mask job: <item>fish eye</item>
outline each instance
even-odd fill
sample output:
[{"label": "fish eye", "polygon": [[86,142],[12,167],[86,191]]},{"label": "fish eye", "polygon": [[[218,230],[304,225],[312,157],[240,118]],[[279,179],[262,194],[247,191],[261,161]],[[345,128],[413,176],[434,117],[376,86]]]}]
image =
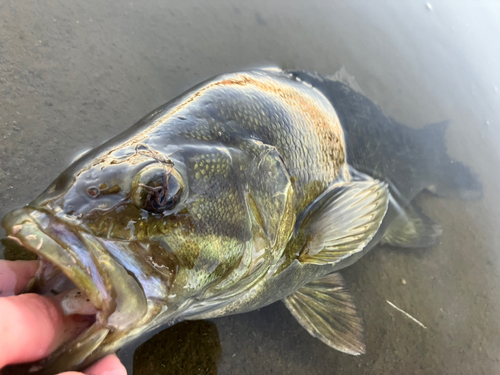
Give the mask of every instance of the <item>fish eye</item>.
[{"label": "fish eye", "polygon": [[134,179],[132,183],[131,197],[138,208],[144,209],[152,213],[160,213],[174,208],[180,200],[184,186],[181,175],[171,166],[159,163],[156,163],[141,170]]}]

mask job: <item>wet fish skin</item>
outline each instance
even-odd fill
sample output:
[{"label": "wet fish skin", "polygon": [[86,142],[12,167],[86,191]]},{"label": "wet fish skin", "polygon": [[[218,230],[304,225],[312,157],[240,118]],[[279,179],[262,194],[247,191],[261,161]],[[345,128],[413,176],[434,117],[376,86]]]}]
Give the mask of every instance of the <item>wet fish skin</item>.
[{"label": "wet fish skin", "polygon": [[[181,320],[206,318],[249,311],[283,299],[294,315],[307,330],[331,346],[352,354],[364,353],[361,321],[338,270],[350,264],[380,240],[401,208],[381,175],[374,177],[356,170],[346,162],[348,151],[342,126],[330,99],[321,91],[290,73],[279,71],[249,71],[218,76],[201,84],[149,114],[128,130],[78,159],[37,198],[27,206],[8,214],[2,222],[9,239],[61,268],[61,272],[88,296],[97,309],[96,323],[84,335],[63,346],[54,354],[31,368],[43,373],[81,368],[162,325]],[[32,282],[31,289],[43,284],[43,274]],[[307,294],[309,307],[304,308],[300,290]],[[335,311],[331,318],[325,318],[324,311]]]}]

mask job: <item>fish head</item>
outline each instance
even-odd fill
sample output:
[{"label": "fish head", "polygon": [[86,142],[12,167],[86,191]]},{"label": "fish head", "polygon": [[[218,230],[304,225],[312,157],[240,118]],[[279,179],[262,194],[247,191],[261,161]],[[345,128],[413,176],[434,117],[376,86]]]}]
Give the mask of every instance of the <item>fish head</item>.
[{"label": "fish head", "polygon": [[293,229],[292,191],[288,174],[275,150],[246,138],[246,147],[232,147],[197,136],[173,139],[160,131],[145,130],[118,137],[91,151],[76,161],[65,171],[37,198],[26,206],[7,214],[1,222],[7,233],[5,245],[24,248],[38,255],[41,266],[26,291],[44,294],[67,294],[68,290],[78,290],[90,304],[69,302],[68,314],[92,314],[92,324],[83,332],[63,345],[49,357],[31,366],[30,371],[48,373],[84,367],[103,356],[115,351],[132,339],[166,322],[193,311],[193,314],[234,295],[245,285],[244,278],[264,272],[278,258]]}]

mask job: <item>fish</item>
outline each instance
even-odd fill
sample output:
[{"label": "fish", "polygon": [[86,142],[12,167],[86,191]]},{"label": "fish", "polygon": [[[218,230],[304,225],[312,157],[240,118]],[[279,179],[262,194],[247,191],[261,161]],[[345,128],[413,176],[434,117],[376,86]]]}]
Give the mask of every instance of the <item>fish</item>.
[{"label": "fish", "polygon": [[444,139],[446,122],[414,130],[385,115],[362,91],[344,70],[331,77],[312,72],[258,69],[215,76],[149,113],[125,132],[80,156],[39,196],[30,203],[7,214],[1,221],[7,236],[2,241],[6,248],[34,253],[41,265],[24,292],[57,295],[65,313],[90,317],[89,327],[44,359],[21,367],[35,375],[82,369],[106,355],[161,328],[181,321],[207,319],[252,311],[281,300],[306,331],[336,350],[353,355],[364,354],[363,322],[340,271],[356,262],[378,243],[408,249],[437,245],[442,230],[412,201],[424,189],[442,197],[481,198],[482,185],[472,169],[448,156]]}]

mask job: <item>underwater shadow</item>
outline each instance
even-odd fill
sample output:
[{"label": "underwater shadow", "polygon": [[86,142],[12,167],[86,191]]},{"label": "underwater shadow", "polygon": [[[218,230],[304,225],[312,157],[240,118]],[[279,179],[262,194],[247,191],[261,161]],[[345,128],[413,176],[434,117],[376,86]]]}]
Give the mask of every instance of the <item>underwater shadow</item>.
[{"label": "underwater shadow", "polygon": [[148,375],[152,374],[165,375],[213,375],[217,374],[218,363],[222,357],[222,349],[217,328],[214,323],[207,321],[183,321],[157,334],[137,348],[133,358],[133,375]]}]

